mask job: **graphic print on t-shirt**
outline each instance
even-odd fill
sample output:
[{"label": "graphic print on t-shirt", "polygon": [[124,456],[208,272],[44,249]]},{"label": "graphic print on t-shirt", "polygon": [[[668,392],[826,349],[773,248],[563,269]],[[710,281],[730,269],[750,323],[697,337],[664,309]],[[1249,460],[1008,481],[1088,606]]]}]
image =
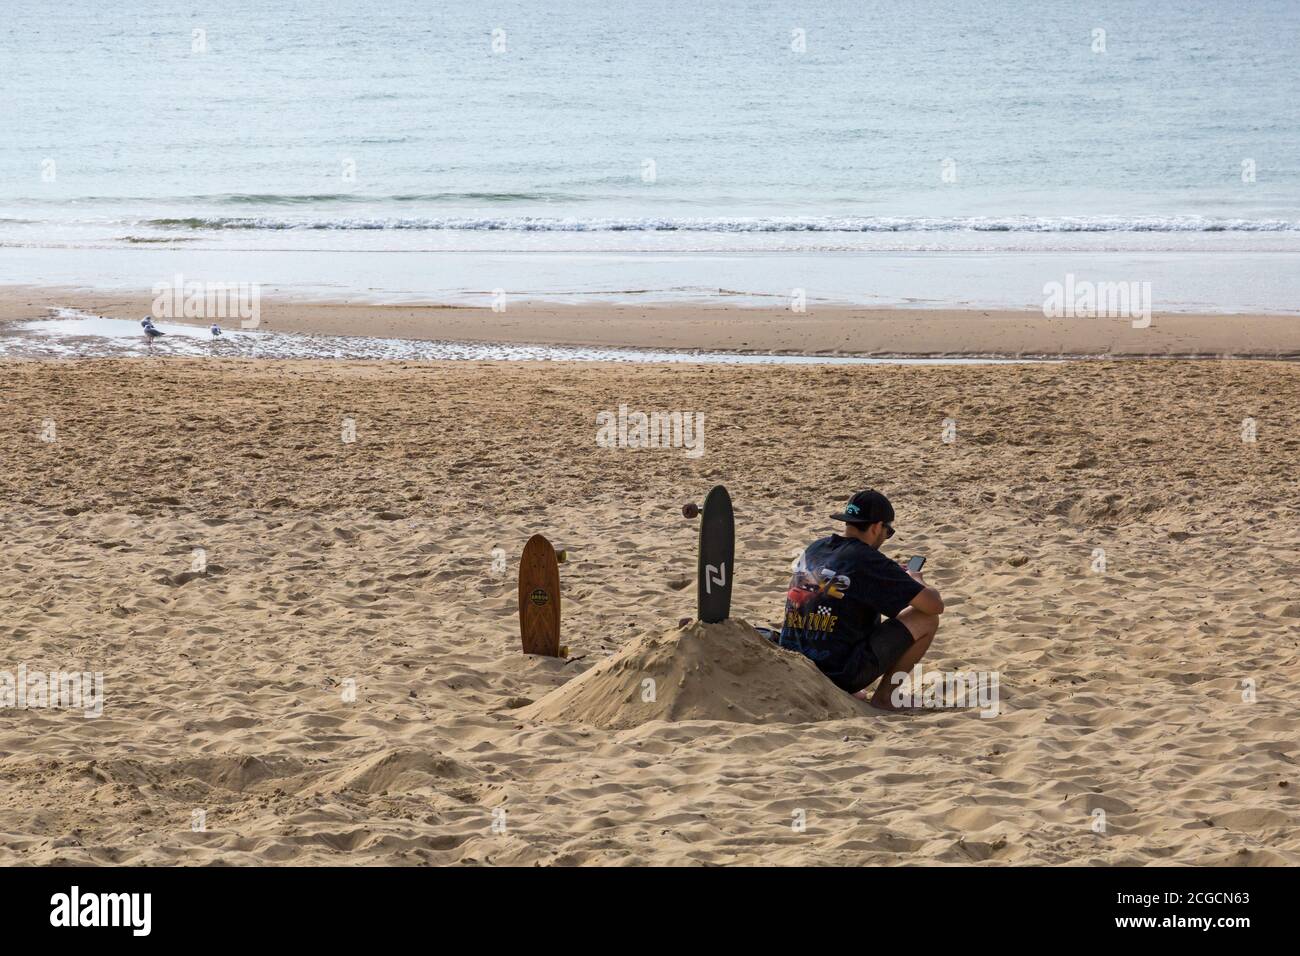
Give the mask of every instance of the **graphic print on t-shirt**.
[{"label": "graphic print on t-shirt", "polygon": [[828,634],[834,631],[838,622],[838,615],[834,606],[826,602],[841,600],[851,585],[851,579],[830,567],[813,569],[807,564],[808,552],[804,552],[795,570],[787,594],[787,606],[784,627],[808,632]]}]

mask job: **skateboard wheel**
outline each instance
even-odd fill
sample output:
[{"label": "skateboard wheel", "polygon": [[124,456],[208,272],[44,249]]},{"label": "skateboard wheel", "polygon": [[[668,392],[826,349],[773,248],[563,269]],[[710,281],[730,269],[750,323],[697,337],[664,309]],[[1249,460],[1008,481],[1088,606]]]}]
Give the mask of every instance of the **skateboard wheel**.
[{"label": "skateboard wheel", "polygon": [[682,506],[682,512],[685,518],[692,519],[698,517],[700,513],[700,506],[694,503],[688,503]]}]

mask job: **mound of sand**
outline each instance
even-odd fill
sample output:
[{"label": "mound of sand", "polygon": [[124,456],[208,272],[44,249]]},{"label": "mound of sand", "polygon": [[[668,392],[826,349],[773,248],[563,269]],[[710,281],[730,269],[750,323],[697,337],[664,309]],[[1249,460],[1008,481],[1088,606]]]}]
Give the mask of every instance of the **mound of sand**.
[{"label": "mound of sand", "polygon": [[734,619],[718,624],[693,623],[681,629],[637,639],[626,648],[517,713],[525,719],[590,725],[621,730],[651,721],[713,720],[746,723],[802,723],[862,716],[867,708],[833,685],[807,658],[772,645],[743,620]]},{"label": "mound of sand", "polygon": [[390,791],[406,793],[444,790],[450,784],[471,780],[478,776],[471,769],[448,757],[407,747],[389,749],[365,758],[323,777],[314,789],[322,793],[336,793],[350,791],[375,794]]}]

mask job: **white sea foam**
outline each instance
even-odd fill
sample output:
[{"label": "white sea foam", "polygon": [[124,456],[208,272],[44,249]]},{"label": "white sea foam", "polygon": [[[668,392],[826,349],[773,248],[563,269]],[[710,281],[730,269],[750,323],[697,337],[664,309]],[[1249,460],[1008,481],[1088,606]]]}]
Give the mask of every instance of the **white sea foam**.
[{"label": "white sea foam", "polygon": [[295,218],[212,216],[150,219],[131,224],[171,229],[302,230],[379,230],[546,232],[696,232],[719,233],[825,233],[994,232],[1068,233],[1300,232],[1300,222],[1283,219],[1226,219],[1200,216],[1130,217],[1103,216],[1063,217],[1020,216],[1006,217],[676,217],[467,217],[463,216]]}]

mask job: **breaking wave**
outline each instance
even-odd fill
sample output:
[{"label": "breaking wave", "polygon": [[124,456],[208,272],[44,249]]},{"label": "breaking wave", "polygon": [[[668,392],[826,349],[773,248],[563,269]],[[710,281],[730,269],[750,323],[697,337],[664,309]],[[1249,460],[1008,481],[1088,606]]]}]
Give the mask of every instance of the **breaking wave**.
[{"label": "breaking wave", "polygon": [[1157,233],[1300,232],[1300,222],[1277,219],[1258,220],[1197,217],[753,217],[728,218],[706,217],[659,218],[653,217],[609,218],[497,217],[445,217],[296,219],[272,217],[216,217],[152,218],[140,224],[161,228],[203,230],[395,230],[541,232],[699,232],[722,233],[891,233],[898,232]]}]

